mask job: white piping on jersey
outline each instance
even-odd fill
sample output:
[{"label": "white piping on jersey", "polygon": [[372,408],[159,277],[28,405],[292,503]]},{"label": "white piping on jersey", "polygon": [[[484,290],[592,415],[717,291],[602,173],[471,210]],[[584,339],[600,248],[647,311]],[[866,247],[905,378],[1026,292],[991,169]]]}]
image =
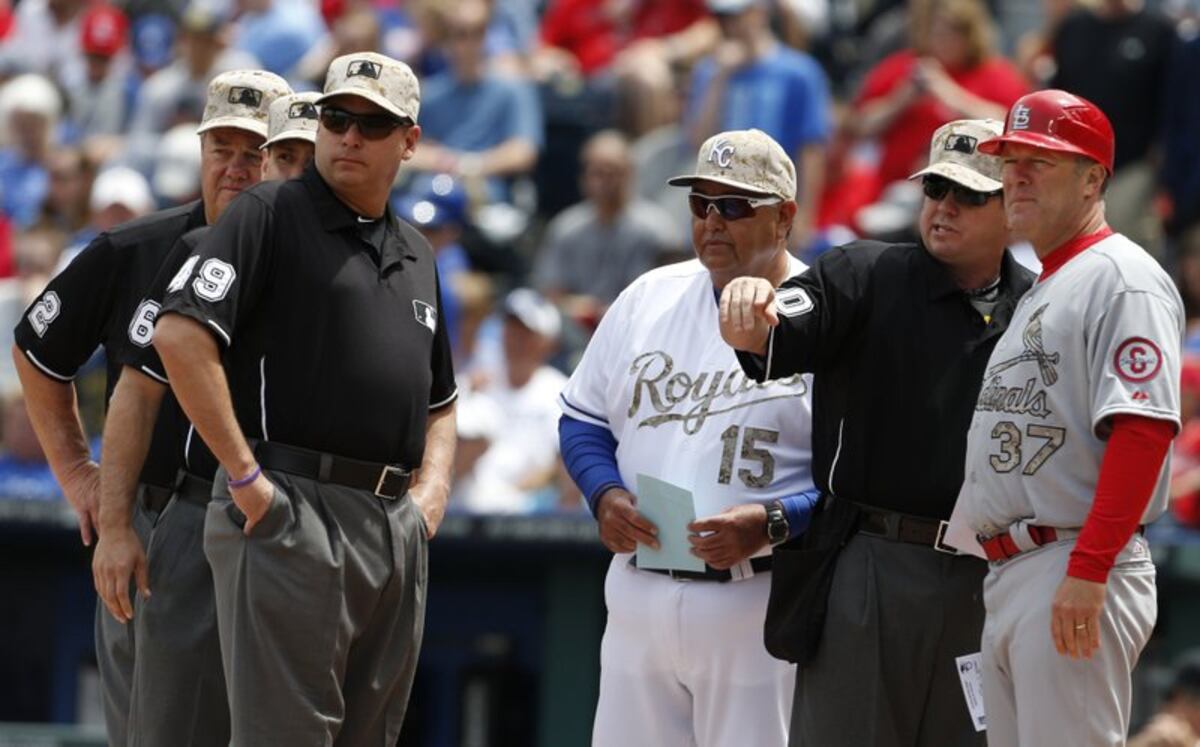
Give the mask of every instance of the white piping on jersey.
[{"label": "white piping on jersey", "polygon": [[211,320],[206,320],[207,324],[216,330],[224,340],[227,346],[231,344],[231,338],[218,324]]},{"label": "white piping on jersey", "polygon": [[828,479],[828,485],[829,493],[836,496],[837,492],[834,488],[833,479],[836,471],[836,467],[839,460],[843,444],[843,433],[845,417],[844,417],[839,421],[838,440],[838,444],[830,468]]},{"label": "white piping on jersey", "polygon": [[766,367],[765,369],[764,380],[770,380],[771,376],[771,369],[773,358],[774,326],[769,331],[767,346]]},{"label": "white piping on jersey", "polygon": [[159,375],[151,369],[143,365],[138,367],[143,373],[165,385],[169,384],[168,379]]},{"label": "white piping on jersey", "polygon": [[190,447],[195,429],[194,425],[190,424],[185,442],[183,458],[185,466],[190,466],[189,463],[188,455],[190,451]]},{"label": "white piping on jersey", "polygon": [[448,404],[458,397],[458,389],[456,388],[452,394],[440,402],[430,404],[428,410],[435,410]]},{"label": "white piping on jersey", "polygon": [[261,427],[263,440],[269,440],[267,425],[266,392],[265,365],[265,356],[260,358],[260,379],[261,381],[260,394]]},{"label": "white piping on jersey", "polygon": [[27,358],[39,369],[44,373],[49,376],[60,381],[67,382],[72,382],[74,377],[61,375],[49,368],[38,360],[31,351],[24,351]]}]

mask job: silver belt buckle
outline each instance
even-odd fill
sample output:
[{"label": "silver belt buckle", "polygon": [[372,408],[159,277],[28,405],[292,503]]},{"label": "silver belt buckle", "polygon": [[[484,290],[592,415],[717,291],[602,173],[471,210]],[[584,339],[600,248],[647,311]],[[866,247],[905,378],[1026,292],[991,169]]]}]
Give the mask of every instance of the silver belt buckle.
[{"label": "silver belt buckle", "polygon": [[958,555],[959,553],[957,549],[949,545],[945,544],[945,538],[948,530],[949,522],[943,519],[939,524],[937,533],[933,547],[937,551],[952,555]]},{"label": "silver belt buckle", "polygon": [[381,471],[374,491],[374,495],[383,499],[396,500],[401,496],[390,495],[382,494],[382,490],[389,473],[393,473],[400,476],[405,475],[405,470],[392,465],[385,465]]}]

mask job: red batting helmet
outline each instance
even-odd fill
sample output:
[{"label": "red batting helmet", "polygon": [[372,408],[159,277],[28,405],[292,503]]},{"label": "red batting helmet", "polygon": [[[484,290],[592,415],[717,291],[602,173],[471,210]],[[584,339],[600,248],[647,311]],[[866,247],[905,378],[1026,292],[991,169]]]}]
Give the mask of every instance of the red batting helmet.
[{"label": "red batting helmet", "polygon": [[1111,124],[1099,107],[1087,100],[1062,90],[1050,89],[1028,94],[1017,100],[1008,113],[1003,135],[980,143],[977,151],[992,155],[999,155],[1004,143],[1022,144],[1055,151],[1078,154],[1093,160],[1105,167],[1111,176],[1113,169],[1115,138]]}]

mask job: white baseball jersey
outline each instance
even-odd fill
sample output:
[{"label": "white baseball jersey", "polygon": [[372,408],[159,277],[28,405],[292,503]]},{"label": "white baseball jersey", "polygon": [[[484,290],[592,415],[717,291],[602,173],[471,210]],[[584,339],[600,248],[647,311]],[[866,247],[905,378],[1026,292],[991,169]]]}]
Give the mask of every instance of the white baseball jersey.
[{"label": "white baseball jersey", "polygon": [[[652,270],[634,281],[611,306],[559,399],[567,416],[608,428],[618,441],[617,460],[623,482],[635,494],[639,472],[692,491],[698,518],[714,515],[735,504],[766,501],[811,488],[811,378],[805,374],[760,385],[744,375],[733,352],[719,336],[718,301],[708,272],[697,259]],[[793,257],[789,273],[798,274],[807,267]]]},{"label": "white baseball jersey", "polygon": [[[958,503],[967,523],[976,532],[992,536],[1018,520],[1061,528],[1081,528],[1091,508],[1107,437],[1106,419],[1116,414],[1132,414],[1171,421],[1180,427],[1180,364],[1184,319],[1182,302],[1172,281],[1151,256],[1124,236],[1113,234],[1077,255],[1027,292],[990,358],[968,436],[965,477]],[[1169,455],[1142,521],[1150,522],[1166,510]]]}]

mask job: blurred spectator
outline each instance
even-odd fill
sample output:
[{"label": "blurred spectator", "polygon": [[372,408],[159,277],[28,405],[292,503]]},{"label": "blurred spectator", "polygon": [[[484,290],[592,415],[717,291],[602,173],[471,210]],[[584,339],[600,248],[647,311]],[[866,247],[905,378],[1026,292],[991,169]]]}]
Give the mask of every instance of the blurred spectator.
[{"label": "blurred spectator", "polygon": [[422,100],[419,120],[422,130],[422,142],[411,162],[414,170],[449,174],[464,181],[466,188],[473,198],[489,201],[509,201],[507,179],[531,173],[543,140],[543,127],[540,104],[533,86],[526,81],[489,72],[484,52],[484,37],[491,17],[488,3],[483,0],[461,0],[443,18],[450,70],[422,81]]},{"label": "blurred spectator", "polygon": [[461,300],[458,286],[463,276],[470,271],[470,262],[466,251],[460,242],[464,226],[467,222],[467,196],[449,175],[439,175],[432,180],[430,187],[426,192],[406,197],[397,203],[396,211],[399,216],[417,228],[428,240],[434,252],[438,272],[442,309],[442,322],[446,327],[457,360],[461,349]]},{"label": "blurred spectator", "polygon": [[77,234],[87,225],[89,217],[88,197],[95,177],[95,166],[79,147],[61,147],[52,152],[48,159],[49,173],[49,186],[47,196],[43,204],[40,224],[56,228],[71,236],[73,242],[81,239]]},{"label": "blurred spectator", "polygon": [[235,26],[234,46],[254,56],[264,69],[286,77],[305,54],[324,34],[325,28],[323,21],[310,0],[236,0],[236,6],[239,13]]},{"label": "blurred spectator", "polygon": [[593,80],[607,78],[606,84],[616,88],[618,105],[615,121],[634,138],[676,118],[673,69],[690,67],[699,57],[711,50],[717,39],[717,29],[705,12],[703,0],[551,0],[542,19],[541,45],[533,57],[534,75],[540,80],[589,78]]},{"label": "blurred spectator", "polygon": [[288,77],[298,81],[306,81],[318,88],[322,86],[329,65],[333,59],[350,53],[379,50],[382,45],[380,24],[375,13],[368,7],[354,7],[341,14],[331,23],[328,31],[316,41],[296,64]]},{"label": "blurred spectator", "polygon": [[[61,232],[48,228],[36,228],[15,237],[12,261],[16,276],[0,279],[0,345],[6,345],[11,348],[14,338],[13,330],[27,307],[46,286],[54,270],[61,253],[65,239]],[[20,386],[12,356],[0,356],[0,391],[7,391]]]},{"label": "blurred spectator", "polygon": [[672,218],[654,204],[637,198],[633,190],[635,175],[629,142],[621,133],[607,129],[587,140],[581,155],[581,189],[586,199],[557,215],[548,226],[534,270],[534,283],[545,294],[566,309],[571,317],[590,328],[596,324],[606,308],[633,279],[655,266],[660,256],[678,248],[678,233],[672,229]]},{"label": "blurred spectator", "polygon": [[1095,5],[1099,0],[1041,0],[1041,26],[1023,34],[1017,43],[1013,58],[1018,68],[1025,77],[1037,87],[1048,87],[1056,71],[1056,65],[1052,43],[1063,20],[1079,7]]},{"label": "blurred spectator", "polygon": [[1003,120],[1010,105],[1030,88],[1011,62],[995,54],[993,23],[982,0],[929,0],[927,12],[915,13],[911,19],[911,48],[889,55],[868,73],[848,119],[860,138],[877,138],[880,151],[873,194],[878,197],[892,182],[901,182],[924,165],[932,133],[944,123],[961,118],[990,118]]},{"label": "blurred spectator", "polygon": [[781,44],[771,30],[767,0],[708,0],[708,8],[718,18],[722,40],[714,53],[699,63],[693,75],[686,127],[694,148],[718,132],[759,128],[780,143],[796,163],[798,178],[797,212],[791,237],[791,247],[805,247],[809,240],[822,187],[830,120],[828,82],[824,72],[810,56]]},{"label": "blurred spectator", "polygon": [[1200,413],[1200,357],[1193,353],[1185,355],[1181,371],[1181,419],[1184,426],[1173,444],[1173,458],[1171,466],[1170,508],[1176,519],[1185,526],[1200,530],[1200,421],[1197,417]]},{"label": "blurred spectator", "polygon": [[227,28],[223,18],[202,5],[193,3],[188,9],[181,22],[178,37],[178,55],[170,65],[153,74],[142,84],[129,126],[126,160],[144,173],[149,173],[160,135],[180,122],[198,121],[202,118],[208,83],[218,74],[235,69],[252,69],[258,66],[257,60],[244,52],[226,49]]},{"label": "blurred spectator", "polygon": [[566,381],[564,374],[545,364],[555,351],[561,328],[561,319],[553,304],[532,290],[516,289],[506,297],[504,307],[503,345],[506,375],[494,379],[478,389],[470,400],[473,406],[477,397],[486,397],[494,406],[499,423],[492,427],[479,429],[491,442],[458,485],[458,496],[469,510],[485,512],[527,512],[539,507],[536,493],[550,485],[558,473],[558,445],[557,428],[559,413],[556,398]]},{"label": "blurred spectator", "polygon": [[6,498],[23,500],[52,499],[60,497],[61,493],[46,460],[29,418],[19,388],[8,392],[0,401],[0,426],[3,430],[1,435],[3,448],[0,452],[0,494]]},{"label": "blurred spectator", "polygon": [[[1161,228],[1157,214],[1151,207],[1158,183],[1154,151],[1161,137],[1168,91],[1165,86],[1176,37],[1172,23],[1164,16],[1144,6],[1143,0],[1103,0],[1093,7],[1078,9],[1063,20],[1052,42],[1057,69],[1050,86],[1068,90],[1097,104],[1110,119],[1116,136],[1115,170],[1107,186],[1104,215],[1109,225],[1156,255],[1160,253]],[[1185,90],[1194,90],[1195,80],[1190,80]]]},{"label": "blurred spectator", "polygon": [[132,59],[126,48],[128,36],[128,21],[122,12],[113,6],[101,3],[90,6],[84,13],[81,22],[81,46],[85,59],[80,79],[63,81],[69,97],[69,118],[77,138],[101,135],[114,135],[123,131],[127,112],[127,93],[130,77],[134,75]]},{"label": "blurred spectator", "polygon": [[155,12],[137,18],[133,23],[131,29],[131,47],[139,76],[144,79],[171,63],[172,59],[176,28],[170,17]]},{"label": "blurred spectator", "polygon": [[14,25],[10,33],[0,46],[0,73],[9,75],[19,72],[40,73],[59,81],[78,78],[78,72],[83,64],[80,46],[80,19],[87,0],[24,0],[16,6]]},{"label": "blurred spectator", "polygon": [[62,106],[60,96],[51,82],[39,74],[24,74],[8,82],[0,92],[0,120],[4,125],[4,142],[0,152],[0,209],[18,230],[28,227],[36,221],[49,188],[49,174],[47,162]]},{"label": "blurred spectator", "polygon": [[63,269],[100,233],[153,211],[157,207],[147,182],[139,172],[127,167],[119,166],[106,169],[92,181],[89,176],[90,196],[85,196],[87,223],[71,236],[57,263],[55,274]]},{"label": "blurred spectator", "polygon": [[200,197],[201,148],[196,136],[197,122],[190,122],[177,125],[166,132],[159,141],[154,164],[152,183],[153,191],[166,206],[181,205]]},{"label": "blurred spectator", "polygon": [[[1200,262],[1200,135],[1200,97],[1181,93],[1193,90],[1200,77],[1200,6],[1194,9],[1179,22],[1179,37],[1169,67],[1166,89],[1163,135],[1162,183],[1171,201],[1170,217],[1166,225],[1167,233],[1177,242],[1176,256],[1188,256],[1191,263]],[[1190,311],[1194,314],[1198,309],[1192,304]],[[1199,295],[1190,301],[1200,301]]]},{"label": "blurred spectator", "polygon": [[1200,650],[1193,650],[1180,657],[1175,669],[1173,680],[1166,693],[1164,702],[1146,726],[1128,741],[1128,747],[1200,747]]}]

